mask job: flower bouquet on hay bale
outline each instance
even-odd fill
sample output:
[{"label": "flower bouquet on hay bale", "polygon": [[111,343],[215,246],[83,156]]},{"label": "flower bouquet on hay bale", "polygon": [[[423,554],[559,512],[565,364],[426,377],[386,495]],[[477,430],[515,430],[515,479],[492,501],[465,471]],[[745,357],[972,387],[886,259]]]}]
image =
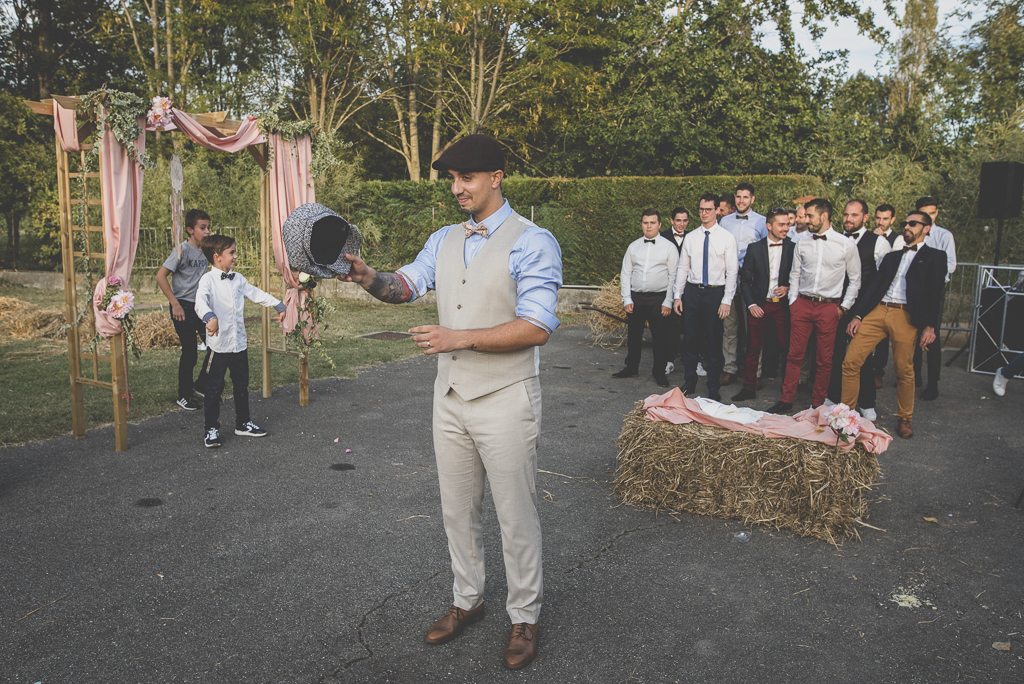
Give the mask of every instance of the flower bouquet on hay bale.
[{"label": "flower bouquet on hay bale", "polygon": [[594,344],[607,348],[620,347],[625,344],[627,331],[626,324],[627,316],[622,300],[620,279],[617,275],[613,280],[602,285],[595,298],[590,305],[588,320]]},{"label": "flower bouquet on hay bale", "polygon": [[617,444],[619,451],[613,490],[625,503],[640,507],[737,519],[746,524],[762,524],[835,543],[840,538],[859,537],[858,526],[872,527],[865,522],[869,500],[866,496],[881,473],[876,457],[858,443],[849,448],[838,448],[825,443],[785,437],[769,437],[692,422],[680,425],[647,419],[642,401],[626,417]]}]

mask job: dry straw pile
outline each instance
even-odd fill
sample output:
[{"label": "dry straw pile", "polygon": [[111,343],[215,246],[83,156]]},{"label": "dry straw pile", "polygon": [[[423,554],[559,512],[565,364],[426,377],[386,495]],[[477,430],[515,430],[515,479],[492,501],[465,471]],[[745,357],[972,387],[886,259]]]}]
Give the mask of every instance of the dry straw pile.
[{"label": "dry straw pile", "polygon": [[36,305],[14,298],[0,297],[0,336],[11,337],[21,339],[39,339],[56,337],[58,331],[64,323],[64,314],[59,310],[41,309]]},{"label": "dry straw pile", "polygon": [[617,444],[619,448],[614,491],[626,504],[672,512],[686,512],[741,520],[746,524],[763,524],[835,543],[837,539],[859,536],[857,529],[867,515],[868,493],[881,472],[876,458],[859,445],[849,451],[810,441],[788,438],[771,438],[694,423],[680,425],[644,419],[642,402],[627,416]]},{"label": "dry straw pile", "polygon": [[621,286],[618,276],[601,287],[591,305],[598,310],[590,310],[588,321],[595,344],[605,347],[620,347],[626,342],[626,312],[622,303]]}]

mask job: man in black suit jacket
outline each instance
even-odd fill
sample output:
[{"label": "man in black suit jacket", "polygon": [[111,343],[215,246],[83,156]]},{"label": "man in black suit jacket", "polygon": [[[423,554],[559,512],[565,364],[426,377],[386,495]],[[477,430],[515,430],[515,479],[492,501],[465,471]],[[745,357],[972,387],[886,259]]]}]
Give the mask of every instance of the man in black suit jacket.
[{"label": "man in black suit jacket", "polygon": [[870,353],[884,337],[890,339],[897,379],[897,432],[901,438],[913,437],[914,380],[913,353],[920,332],[920,347],[925,348],[937,341],[943,304],[943,291],[946,272],[946,255],[943,251],[929,247],[923,242],[932,225],[931,216],[919,211],[909,212],[902,226],[906,248],[886,255],[868,291],[857,302],[852,311],[854,317],[846,331],[852,338],[843,367],[842,402],[856,409],[860,385],[860,370]]},{"label": "man in black suit jacket", "polygon": [[[660,235],[674,244],[681,254],[683,240],[689,221],[689,213],[685,207],[679,206],[672,210],[671,217],[671,228],[660,233]],[[670,315],[668,320],[669,336],[671,340],[669,350],[671,362],[677,358],[681,359],[683,351],[683,317],[674,311]]]},{"label": "man in black suit jacket", "polygon": [[792,267],[795,243],[786,236],[789,230],[789,214],[786,209],[777,208],[769,211],[766,217],[767,237],[749,245],[739,276],[741,296],[750,314],[748,325],[748,343],[744,366],[744,385],[740,392],[732,397],[732,401],[745,401],[756,397],[758,363],[769,321],[774,322],[780,348],[785,356],[789,340],[789,278]]}]

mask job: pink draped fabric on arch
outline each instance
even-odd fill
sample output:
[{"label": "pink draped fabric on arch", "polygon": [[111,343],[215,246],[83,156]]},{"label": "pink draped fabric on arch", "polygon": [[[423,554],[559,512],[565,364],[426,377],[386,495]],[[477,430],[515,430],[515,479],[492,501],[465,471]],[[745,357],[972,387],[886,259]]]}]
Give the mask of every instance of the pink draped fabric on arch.
[{"label": "pink draped fabric on arch", "polygon": [[[108,338],[121,332],[121,322],[111,317],[100,308],[107,285],[107,277],[117,275],[126,285],[130,282],[131,273],[138,242],[142,194],[143,170],[128,154],[110,133],[109,127],[105,127],[100,147],[101,195],[105,244],[105,258],[106,276],[97,283],[93,296],[96,330],[103,337]],[[74,110],[66,110],[54,100],[54,129],[63,149],[67,152],[80,151]],[[144,129],[135,142],[140,153],[145,150],[145,133]],[[145,119],[139,119],[140,126],[145,127]]]},{"label": "pink draped fabric on arch", "polygon": [[[685,424],[693,421],[734,431],[744,431],[770,438],[789,437],[835,445],[837,440],[836,434],[829,426],[826,416],[827,408],[808,409],[793,416],[765,413],[757,422],[745,424],[709,415],[702,410],[697,402],[684,396],[677,387],[662,395],[652,395],[644,401],[645,417],[650,420],[669,422],[675,424]],[[855,442],[862,444],[869,453],[878,454],[886,451],[893,438],[877,428],[871,422],[861,419],[861,431]],[[854,443],[846,444],[840,441],[839,448],[852,449]]]}]

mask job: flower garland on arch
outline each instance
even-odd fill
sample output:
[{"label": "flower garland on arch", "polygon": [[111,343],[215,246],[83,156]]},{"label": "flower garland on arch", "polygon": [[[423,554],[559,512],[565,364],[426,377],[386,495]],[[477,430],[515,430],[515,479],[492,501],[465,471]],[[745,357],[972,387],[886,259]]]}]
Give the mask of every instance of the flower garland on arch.
[{"label": "flower garland on arch", "polygon": [[315,295],[314,291],[318,284],[318,280],[312,275],[305,273],[300,273],[298,277],[303,298],[303,303],[300,309],[300,313],[306,313],[305,317],[300,315],[294,328],[286,334],[286,345],[291,344],[297,348],[301,358],[307,357],[311,349],[316,350],[319,354],[330,366],[332,370],[336,370],[336,364],[327,354],[318,335],[314,337],[310,332],[315,328],[322,331],[327,329],[326,314],[336,311],[336,307],[324,297]]}]

